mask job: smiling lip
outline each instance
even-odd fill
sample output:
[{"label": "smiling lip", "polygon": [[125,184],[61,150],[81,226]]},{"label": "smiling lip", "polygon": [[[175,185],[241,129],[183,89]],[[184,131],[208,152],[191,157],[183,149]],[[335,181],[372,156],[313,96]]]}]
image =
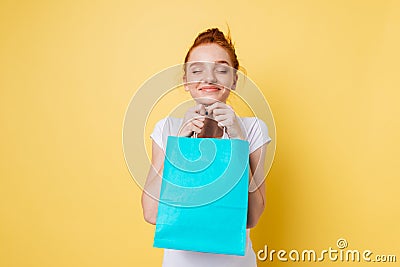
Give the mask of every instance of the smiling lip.
[{"label": "smiling lip", "polygon": [[203,86],[205,87],[201,87],[199,90],[207,92],[215,92],[220,90],[221,89],[215,86]]}]

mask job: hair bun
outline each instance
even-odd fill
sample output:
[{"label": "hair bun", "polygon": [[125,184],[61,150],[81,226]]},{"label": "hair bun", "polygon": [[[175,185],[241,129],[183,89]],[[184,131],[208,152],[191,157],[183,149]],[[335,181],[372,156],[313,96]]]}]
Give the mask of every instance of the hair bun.
[{"label": "hair bun", "polygon": [[185,64],[188,60],[190,55],[190,52],[196,47],[205,44],[207,44],[214,43],[219,45],[227,51],[233,64],[232,68],[239,69],[239,64],[235,50],[234,45],[232,42],[230,35],[230,31],[228,31],[228,35],[226,36],[225,37],[224,33],[217,28],[210,28],[205,31],[201,32],[195,39],[193,44],[190,48],[185,58]]}]

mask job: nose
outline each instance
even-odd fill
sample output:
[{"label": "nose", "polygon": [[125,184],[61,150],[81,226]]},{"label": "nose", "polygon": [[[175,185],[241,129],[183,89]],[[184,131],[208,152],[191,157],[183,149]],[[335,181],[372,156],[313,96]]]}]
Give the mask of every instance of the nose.
[{"label": "nose", "polygon": [[205,73],[206,75],[204,80],[208,83],[216,83],[217,81],[215,74],[213,70],[214,69],[208,69],[206,73]]}]

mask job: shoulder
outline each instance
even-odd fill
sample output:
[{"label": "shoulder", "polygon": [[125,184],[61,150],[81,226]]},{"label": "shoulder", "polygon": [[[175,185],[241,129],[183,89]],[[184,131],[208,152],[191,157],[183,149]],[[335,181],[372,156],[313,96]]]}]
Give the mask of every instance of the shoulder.
[{"label": "shoulder", "polygon": [[178,131],[183,119],[184,118],[166,117],[165,117],[157,122],[155,125],[155,129],[161,130],[163,132],[166,130],[173,130],[177,128]]},{"label": "shoulder", "polygon": [[166,117],[160,120],[155,124],[154,129],[150,136],[160,147],[164,149],[168,136],[173,136],[177,135],[178,132],[183,120],[183,118]]},{"label": "shoulder", "polygon": [[256,117],[240,117],[242,124],[248,134],[251,134],[255,132],[259,131],[263,132],[267,134],[268,132],[268,128],[265,122],[262,120]]},{"label": "shoulder", "polygon": [[260,123],[260,122],[265,124],[263,120],[262,120],[257,117],[239,117],[242,121],[243,123],[247,125],[251,125],[256,123]]},{"label": "shoulder", "polygon": [[271,140],[266,123],[262,120],[256,117],[240,117],[241,122],[245,132],[246,138],[250,145],[250,153],[254,152],[255,150],[261,146],[266,143],[269,143]]}]

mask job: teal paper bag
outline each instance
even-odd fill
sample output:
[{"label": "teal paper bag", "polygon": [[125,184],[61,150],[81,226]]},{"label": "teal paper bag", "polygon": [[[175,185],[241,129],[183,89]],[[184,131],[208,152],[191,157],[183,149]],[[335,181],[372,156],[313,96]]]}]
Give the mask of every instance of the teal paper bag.
[{"label": "teal paper bag", "polygon": [[249,161],[249,142],[237,139],[195,138],[168,136],[162,181],[154,241],[154,247],[215,253],[237,255],[245,255],[248,196]]}]

